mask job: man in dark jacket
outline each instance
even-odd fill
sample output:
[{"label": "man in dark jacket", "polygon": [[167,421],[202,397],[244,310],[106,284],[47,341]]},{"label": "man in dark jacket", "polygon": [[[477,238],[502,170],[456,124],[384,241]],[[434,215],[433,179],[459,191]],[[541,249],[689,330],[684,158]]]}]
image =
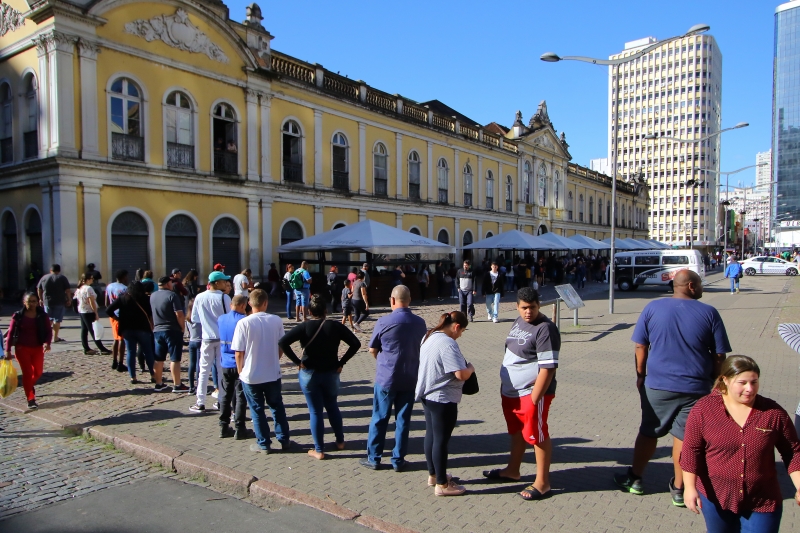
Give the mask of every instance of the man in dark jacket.
[{"label": "man in dark jacket", "polygon": [[483,277],[482,288],[482,292],[486,299],[487,319],[497,324],[498,320],[498,316],[500,300],[504,294],[505,280],[505,275],[499,271],[498,261],[494,260],[491,263],[491,267],[490,271],[486,272]]},{"label": "man in dark jacket", "polygon": [[470,322],[474,321],[474,317],[475,311],[473,303],[473,298],[477,293],[477,289],[475,281],[475,274],[471,269],[471,265],[469,260],[464,260],[463,264],[463,268],[459,269],[456,274],[456,285],[460,306],[461,312],[469,316]]}]

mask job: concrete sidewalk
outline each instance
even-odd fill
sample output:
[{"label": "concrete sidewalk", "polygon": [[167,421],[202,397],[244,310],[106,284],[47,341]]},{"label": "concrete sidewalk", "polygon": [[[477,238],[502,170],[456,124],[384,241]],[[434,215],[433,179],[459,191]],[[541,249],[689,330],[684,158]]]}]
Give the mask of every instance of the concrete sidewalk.
[{"label": "concrete sidewalk", "polygon": [[[265,487],[290,494],[313,505],[327,503],[331,512],[350,513],[366,520],[377,519],[418,531],[521,531],[543,526],[568,531],[613,531],[702,530],[703,518],[671,505],[666,485],[671,475],[670,438],[664,438],[645,476],[646,496],[640,497],[617,492],[611,479],[614,472],[623,471],[630,459],[640,416],[633,369],[631,332],[640,311],[649,300],[668,296],[663,289],[643,289],[618,295],[616,314],[609,316],[605,285],[586,293],[587,306],[581,310],[581,325],[574,328],[565,313],[558,391],[551,411],[550,430],[554,440],[553,497],[536,503],[522,501],[515,493],[534,478],[533,453],[528,454],[521,484],[498,484],[485,481],[480,471],[505,465],[508,442],[499,400],[499,370],[505,337],[516,314],[511,303],[504,303],[501,324],[486,322],[481,303],[477,318],[459,342],[466,357],[477,367],[482,393],[463,400],[450,450],[450,469],[470,490],[460,498],[435,498],[427,486],[422,445],[425,424],[419,407],[411,424],[409,471],[398,474],[391,470],[369,471],[356,462],[365,455],[366,437],[371,412],[374,360],[364,352],[356,356],[343,371],[340,403],[346,423],[347,450],[330,452],[326,461],[313,461],[304,452],[311,444],[307,407],[297,384],[295,368],[284,368],[284,399],[298,453],[263,455],[250,453],[248,441],[219,440],[215,414],[190,415],[188,409],[194,399],[174,394],[154,394],[144,386],[130,387],[125,376],[111,371],[108,357],[86,357],[73,351],[55,353],[47,358],[45,378],[37,390],[41,397],[39,412],[30,416],[45,417],[65,425],[91,426],[98,438],[112,438],[125,449],[187,471],[193,469],[214,476],[208,469],[220,467],[219,487],[246,496]],[[799,356],[784,345],[775,331],[778,321],[800,320],[797,279],[781,277],[744,278],[742,294],[731,296],[717,275],[709,277],[703,301],[720,309],[735,352],[755,356],[762,368],[762,393],[794,412],[800,389]],[[791,485],[784,471],[782,478],[787,499],[783,521],[783,530],[800,530],[800,511],[793,503]],[[441,310],[455,308],[453,304],[424,309],[429,325]],[[16,394],[2,403],[21,408],[23,396]]]}]

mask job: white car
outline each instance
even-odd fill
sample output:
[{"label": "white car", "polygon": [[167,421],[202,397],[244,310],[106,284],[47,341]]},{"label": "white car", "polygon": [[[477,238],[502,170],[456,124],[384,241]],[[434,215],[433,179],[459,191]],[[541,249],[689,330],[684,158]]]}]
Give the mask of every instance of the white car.
[{"label": "white car", "polygon": [[745,275],[768,274],[781,274],[789,276],[794,276],[798,275],[798,265],[792,262],[786,261],[780,258],[774,257],[758,256],[740,262],[743,268]]}]

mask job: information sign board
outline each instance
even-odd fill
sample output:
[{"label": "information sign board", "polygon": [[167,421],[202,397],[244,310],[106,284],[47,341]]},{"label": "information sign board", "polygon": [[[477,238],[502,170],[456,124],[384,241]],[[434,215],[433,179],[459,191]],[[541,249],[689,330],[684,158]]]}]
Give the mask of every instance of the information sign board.
[{"label": "information sign board", "polygon": [[572,286],[571,284],[556,285],[555,288],[560,297],[566,304],[568,308],[574,310],[585,306],[585,304]]}]

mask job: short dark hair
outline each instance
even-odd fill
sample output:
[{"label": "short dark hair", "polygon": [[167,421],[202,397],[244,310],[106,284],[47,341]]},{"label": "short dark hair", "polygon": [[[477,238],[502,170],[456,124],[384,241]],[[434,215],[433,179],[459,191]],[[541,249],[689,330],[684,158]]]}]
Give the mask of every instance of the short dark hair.
[{"label": "short dark hair", "polygon": [[365,279],[365,273],[363,271],[359,271],[357,274],[357,279]]},{"label": "short dark hair", "polygon": [[310,313],[313,317],[321,318],[325,318],[327,313],[327,302],[325,298],[320,294],[311,295],[308,308]]},{"label": "short dark hair", "polygon": [[51,271],[57,273],[61,271],[61,268],[59,264],[52,264],[51,267]]},{"label": "short dark hair", "polygon": [[518,305],[520,302],[531,303],[540,303],[539,295],[538,291],[530,287],[523,287],[517,291],[517,295],[516,300]]},{"label": "short dark hair", "polygon": [[124,269],[120,269],[122,270],[118,270],[115,274],[115,279],[119,282],[129,275],[128,271]]},{"label": "short dark hair", "polygon": [[464,259],[463,262],[463,264],[465,264],[469,266],[471,266],[471,261],[468,259]]},{"label": "short dark hair", "polygon": [[499,264],[497,260],[492,260],[490,264],[493,265],[498,265],[499,267]]}]

